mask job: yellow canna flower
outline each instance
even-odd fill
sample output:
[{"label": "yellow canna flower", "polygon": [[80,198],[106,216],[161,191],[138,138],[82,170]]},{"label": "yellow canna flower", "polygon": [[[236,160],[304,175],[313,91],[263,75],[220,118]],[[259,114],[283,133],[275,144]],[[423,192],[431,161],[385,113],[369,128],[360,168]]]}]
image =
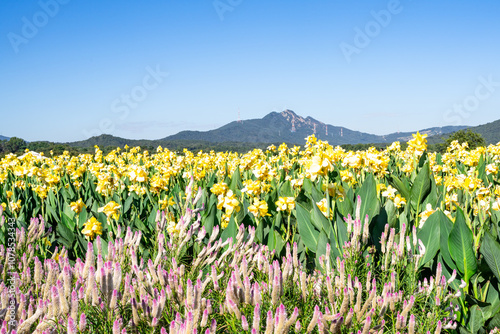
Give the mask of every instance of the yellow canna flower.
[{"label": "yellow canna flower", "polygon": [[227,192],[228,188],[227,184],[223,182],[219,183],[217,183],[213,185],[210,189],[211,192],[217,196],[222,195],[223,195]]},{"label": "yellow canna flower", "polygon": [[52,245],[50,241],[45,237],[41,239],[43,240],[42,241],[45,246],[50,246]]},{"label": "yellow canna flower", "polygon": [[170,221],[167,226],[167,232],[170,234],[178,235],[180,231],[178,227],[178,224],[174,221]]},{"label": "yellow canna flower", "polygon": [[84,225],[84,229],[82,230],[82,234],[83,234],[91,240],[97,235],[101,235],[102,233],[102,226],[100,222],[94,217],[91,217]]},{"label": "yellow canna flower", "polygon": [[494,164],[488,164],[486,167],[486,173],[487,175],[491,174],[496,175],[498,171],[498,167]]},{"label": "yellow canna flower", "polygon": [[70,205],[71,209],[76,213],[80,213],[84,206],[85,208],[86,206],[83,202],[81,198],[75,202],[71,202]]},{"label": "yellow canna flower", "polygon": [[172,195],[169,199],[166,195],[164,200],[159,200],[160,208],[160,210],[163,210],[170,206],[176,205],[175,204],[175,202]]},{"label": "yellow canna flower", "polygon": [[397,194],[393,200],[397,208],[401,208],[404,205],[406,205],[406,200],[398,194]]},{"label": "yellow canna flower", "polygon": [[118,208],[119,209],[122,207],[113,201],[111,201],[103,207],[99,208],[98,211],[99,212],[104,212],[108,218],[111,217],[115,219],[116,220],[118,220],[119,216]]},{"label": "yellow canna flower", "polygon": [[295,199],[292,197],[279,197],[278,201],[276,202],[277,210],[277,211],[281,211],[286,212],[289,214],[295,207]]},{"label": "yellow canna flower", "polygon": [[221,195],[218,196],[218,203],[217,207],[220,211],[223,207],[225,210],[226,214],[231,215],[234,211],[239,212],[240,208],[239,206],[239,202],[236,198],[236,197],[231,190],[229,190],[226,195],[227,196]]},{"label": "yellow canna flower", "polygon": [[253,205],[248,206],[248,211],[252,213],[256,218],[266,216],[271,216],[268,212],[268,207],[267,202],[263,200],[259,200],[258,198],[254,198],[254,200]]},{"label": "yellow canna flower", "polygon": [[390,199],[394,199],[396,195],[395,195],[397,190],[391,186],[390,185],[385,188],[387,189],[383,191],[382,194],[383,197],[386,197]]},{"label": "yellow canna flower", "polygon": [[418,131],[416,134],[412,134],[413,138],[412,140],[408,141],[408,151],[417,155],[418,156],[422,155],[422,154],[427,148],[427,139],[426,141],[427,134],[421,135]]},{"label": "yellow canna flower", "polygon": [[419,228],[422,228],[425,222],[428,218],[433,213],[437,210],[435,210],[432,209],[432,204],[428,203],[427,202],[426,209],[426,210],[421,213],[419,215],[421,219],[419,223]]},{"label": "yellow canna flower", "polygon": [[321,200],[322,201],[316,202],[316,204],[325,217],[332,219],[333,217],[333,213],[331,207],[330,210],[329,216],[327,210],[328,210],[327,201],[326,197]]},{"label": "yellow canna flower", "polygon": [[495,198],[497,199],[493,202],[492,207],[492,209],[496,211],[500,211],[500,198]]},{"label": "yellow canna flower", "polygon": [[13,201],[9,202],[9,207],[12,212],[19,212],[21,208],[21,200],[17,200],[16,202]]}]

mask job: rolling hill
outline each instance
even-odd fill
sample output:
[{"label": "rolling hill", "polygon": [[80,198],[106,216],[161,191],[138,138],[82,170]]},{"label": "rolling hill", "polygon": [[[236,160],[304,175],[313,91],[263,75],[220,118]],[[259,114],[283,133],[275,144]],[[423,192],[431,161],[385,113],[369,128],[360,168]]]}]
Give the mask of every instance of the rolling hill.
[{"label": "rolling hill", "polygon": [[[322,140],[326,140],[332,145],[353,144],[384,143],[391,143],[395,141],[406,141],[412,138],[411,133],[417,132],[393,133],[382,136],[351,130],[347,128],[326,124],[311,117],[303,117],[290,110],[286,110],[280,113],[272,112],[260,119],[253,119],[241,121],[235,121],[213,130],[207,131],[184,131],[161,139],[166,141],[177,140],[193,140],[211,142],[223,142],[228,141],[237,142],[266,143],[284,142],[294,144],[303,144],[306,137],[312,134]],[[431,136],[446,134],[466,128],[466,126],[447,126],[445,127],[437,127],[420,130],[420,133],[425,133]]]},{"label": "rolling hill", "polygon": [[[232,150],[240,152],[244,152],[254,148],[264,148],[268,145],[285,143],[302,145],[306,137],[312,134],[322,140],[327,140],[331,145],[382,144],[389,144],[395,141],[407,142],[417,130],[411,132],[393,133],[382,136],[356,131],[343,127],[326,124],[311,117],[303,117],[290,110],[286,110],[280,113],[272,112],[262,118],[231,122],[217,129],[206,131],[184,131],[158,140],[135,140],[117,137],[105,134],[80,141],[64,143],[36,142],[40,144],[54,144],[77,148],[91,148],[97,145],[102,148],[108,147],[140,146],[149,150],[153,150],[159,145],[174,150],[181,150],[185,148],[194,151],[204,149],[220,151]],[[442,143],[445,138],[455,131],[467,128],[482,135],[488,144],[495,144],[500,142],[500,120],[473,127],[461,126],[454,126],[436,127],[418,130],[422,134],[428,134],[428,144]],[[0,139],[8,139],[10,138],[0,135]]]}]

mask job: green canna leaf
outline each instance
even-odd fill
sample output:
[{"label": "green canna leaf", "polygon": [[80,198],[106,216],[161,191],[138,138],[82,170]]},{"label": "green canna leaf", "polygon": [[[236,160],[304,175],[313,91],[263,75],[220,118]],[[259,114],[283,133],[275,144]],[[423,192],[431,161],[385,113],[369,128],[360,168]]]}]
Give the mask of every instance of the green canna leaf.
[{"label": "green canna leaf", "polygon": [[316,252],[317,248],[318,240],[319,236],[319,232],[313,225],[311,221],[309,211],[304,208],[299,202],[296,206],[298,231],[304,243],[309,250]]},{"label": "green canna leaf", "polygon": [[458,269],[464,276],[464,279],[467,283],[477,270],[477,264],[474,252],[472,248],[473,242],[471,231],[466,224],[463,212],[460,208],[457,208],[455,223],[449,237],[448,242],[450,253]]},{"label": "green canna leaf", "polygon": [[500,280],[500,245],[494,238],[488,230],[484,235],[483,241],[481,246],[480,251],[483,255],[486,262],[493,273],[498,280]]},{"label": "green canna leaf", "polygon": [[421,205],[431,189],[430,171],[428,161],[421,169],[417,175],[411,188],[410,195],[410,202],[413,209],[417,214],[421,212],[420,211]]},{"label": "green canna leaf", "polygon": [[426,249],[424,256],[420,260],[419,267],[421,267],[434,258],[439,249],[440,245],[439,243],[440,237],[440,221],[442,218],[442,212],[438,210],[429,216],[425,222],[424,226],[422,228],[417,234],[418,239],[420,239],[424,245]]},{"label": "green canna leaf", "polygon": [[472,334],[477,334],[479,331],[483,326],[485,322],[482,312],[479,306],[475,305],[471,307],[470,311],[470,315],[468,325],[467,327]]},{"label": "green canna leaf", "polygon": [[[375,216],[379,213],[380,209],[380,203],[377,194],[376,187],[376,183],[373,175],[369,173],[359,190],[358,195],[361,199],[361,205],[360,216],[359,218],[363,225],[367,215],[371,222]],[[354,200],[357,201],[357,198]]]}]

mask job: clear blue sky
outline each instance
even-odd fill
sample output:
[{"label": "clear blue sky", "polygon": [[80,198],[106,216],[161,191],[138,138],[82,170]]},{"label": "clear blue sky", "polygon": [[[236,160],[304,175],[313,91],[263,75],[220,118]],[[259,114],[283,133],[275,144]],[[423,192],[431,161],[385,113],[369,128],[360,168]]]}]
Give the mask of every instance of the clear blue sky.
[{"label": "clear blue sky", "polygon": [[272,111],[290,109],[303,116],[310,116],[327,123],[376,134],[413,130],[451,124],[477,125],[500,119],[500,0],[456,1],[403,0],[399,1],[297,0],[264,1],[254,0],[87,1],[71,0],[5,0],[0,3],[0,135],[21,137],[27,140],[75,141],[104,132],[131,139],[158,139],[182,130],[208,130],[237,119],[239,109],[242,119],[259,118]]}]

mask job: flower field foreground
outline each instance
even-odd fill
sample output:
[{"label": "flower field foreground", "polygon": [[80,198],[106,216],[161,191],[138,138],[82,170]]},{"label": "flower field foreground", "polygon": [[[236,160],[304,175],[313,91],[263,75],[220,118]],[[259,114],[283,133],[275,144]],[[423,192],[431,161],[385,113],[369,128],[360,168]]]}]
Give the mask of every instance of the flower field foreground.
[{"label": "flower field foreground", "polygon": [[[0,161],[0,211],[4,211],[0,232],[3,245],[0,318],[6,331],[9,319],[24,320],[17,331],[47,326],[37,332],[59,331],[108,333],[129,332],[208,332],[308,332],[371,333],[378,332],[433,333],[437,332],[486,333],[500,326],[500,248],[499,237],[500,207],[500,184],[498,175],[500,144],[468,150],[466,146],[453,141],[445,154],[427,153],[425,135],[415,134],[403,151],[397,141],[385,150],[347,151],[309,136],[304,147],[270,146],[267,151],[255,150],[243,155],[232,153],[177,153],[159,148],[155,154],[135,148],[117,149],[104,156],[98,147],[93,155],[43,157],[29,152],[21,157],[9,154]],[[15,305],[15,315],[8,314],[8,306]]]},{"label": "flower field foreground", "polygon": [[[206,233],[199,220],[191,221],[192,211],[188,208],[182,219],[179,235],[166,238],[162,232],[166,220],[157,221],[158,248],[153,260],[144,261],[137,256],[142,233],[133,233],[129,227],[123,237],[119,226],[116,238],[110,238],[105,256],[100,237],[88,245],[86,257],[71,264],[64,249],[57,257],[40,261],[32,244],[44,231],[44,222],[33,219],[28,230],[17,230],[15,254],[6,256],[6,249],[0,245],[0,259],[5,263],[6,257],[14,256],[19,259],[9,271],[12,277],[0,284],[0,295],[4,318],[1,333],[50,333],[54,332],[81,333],[214,333],[218,332],[285,333],[293,332],[302,333],[345,333],[349,332],[376,333],[403,331],[410,333],[438,333],[443,329],[456,327],[453,317],[453,301],[458,297],[447,289],[455,275],[448,281],[443,274],[439,263],[437,275],[417,282],[416,268],[419,260],[424,254],[421,248],[417,251],[416,236],[413,230],[413,245],[397,244],[393,228],[387,238],[383,238],[381,259],[389,264],[380,271],[370,269],[376,255],[362,255],[367,248],[368,233],[359,219],[348,218],[349,238],[343,247],[344,255],[335,261],[329,257],[330,244],[320,259],[321,270],[308,275],[298,258],[297,243],[292,248],[287,244],[285,255],[280,261],[274,260],[268,246],[255,243],[255,228],[240,226],[236,237],[221,240],[217,226],[193,263],[187,266],[177,262],[176,257],[183,245],[201,245]],[[10,281],[14,283],[9,288],[5,283]]]}]

